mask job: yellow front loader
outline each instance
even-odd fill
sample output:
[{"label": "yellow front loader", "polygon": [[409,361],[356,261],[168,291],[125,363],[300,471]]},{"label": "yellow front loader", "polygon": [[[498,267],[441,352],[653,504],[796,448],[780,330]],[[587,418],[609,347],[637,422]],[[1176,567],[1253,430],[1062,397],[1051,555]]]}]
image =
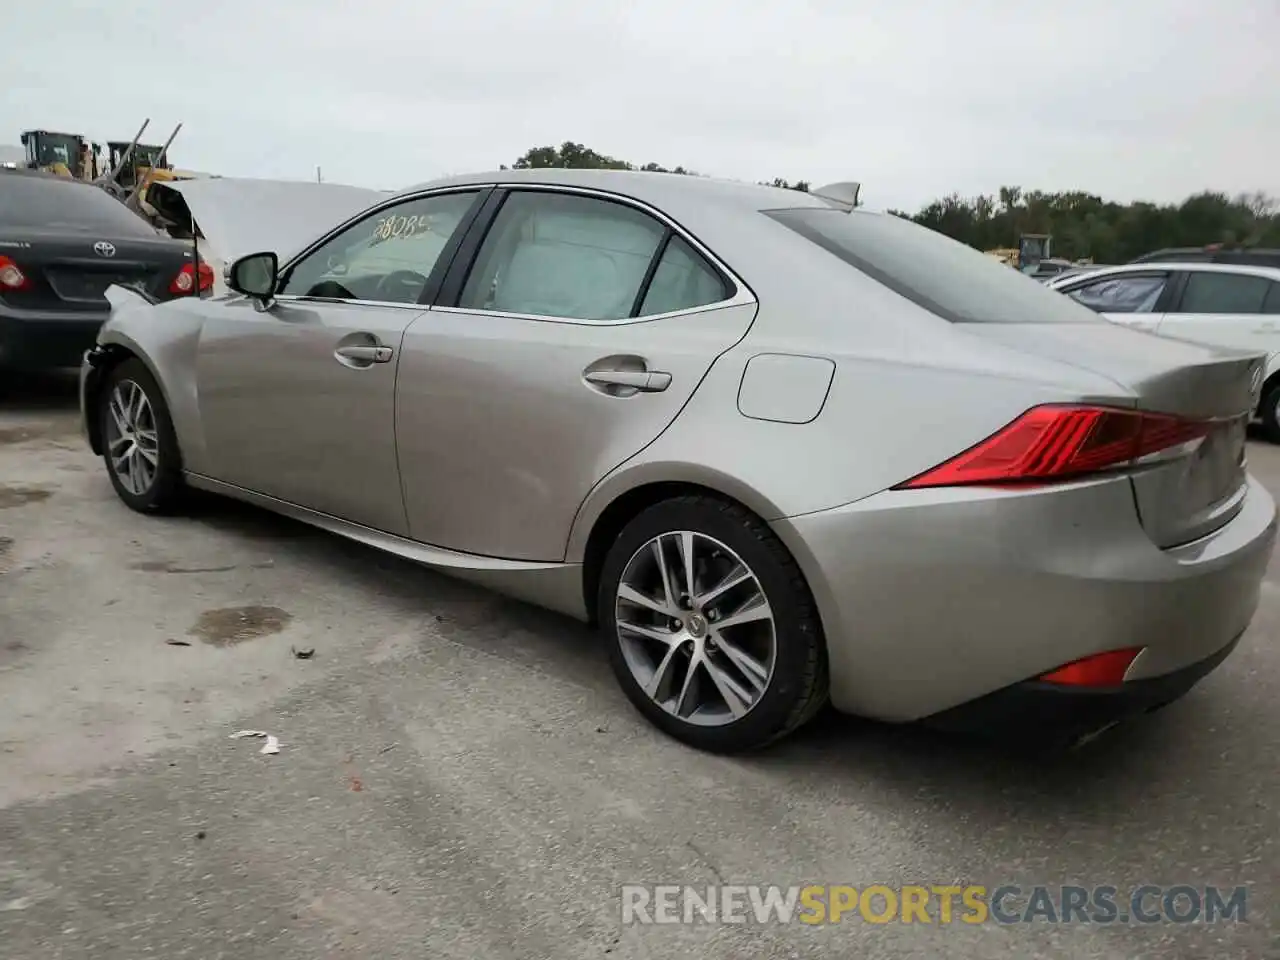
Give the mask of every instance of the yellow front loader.
[{"label": "yellow front loader", "polygon": [[101,149],[99,145],[85,139],[82,135],[40,130],[30,130],[22,133],[20,139],[25,151],[27,168],[42,171],[64,177],[88,181],[95,180],[99,174],[99,156]]}]

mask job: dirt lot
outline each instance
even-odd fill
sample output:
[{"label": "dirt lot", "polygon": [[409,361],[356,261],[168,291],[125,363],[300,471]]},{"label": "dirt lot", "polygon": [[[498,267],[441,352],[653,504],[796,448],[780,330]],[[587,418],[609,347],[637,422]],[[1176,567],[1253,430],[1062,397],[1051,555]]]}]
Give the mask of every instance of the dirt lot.
[{"label": "dirt lot", "polygon": [[[211,505],[189,519],[144,519],[125,510],[78,435],[72,382],[11,383],[0,408],[0,947],[5,958],[410,958],[943,957],[1277,957],[1280,883],[1280,578],[1273,566],[1255,624],[1238,653],[1183,701],[1066,757],[1037,760],[913,731],[829,717],[765,756],[732,760],[701,755],[663,738],[633,714],[584,628],[281,519],[232,504]],[[620,926],[619,884],[632,881],[702,885],[719,882],[942,884],[1249,885],[1247,924],[872,925],[854,917],[837,926]],[[1280,449],[1252,444],[1252,469],[1280,494]],[[229,738],[244,727],[277,735],[281,753],[262,757],[259,741]]]}]

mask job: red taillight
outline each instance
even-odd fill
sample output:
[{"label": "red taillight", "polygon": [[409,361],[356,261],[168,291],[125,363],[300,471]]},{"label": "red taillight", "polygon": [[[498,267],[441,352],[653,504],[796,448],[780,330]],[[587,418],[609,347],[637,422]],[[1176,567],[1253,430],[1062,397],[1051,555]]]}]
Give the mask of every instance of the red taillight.
[{"label": "red taillight", "polygon": [[22,290],[31,286],[31,281],[23,272],[13,260],[6,256],[0,254],[0,289],[9,290]]},{"label": "red taillight", "polygon": [[197,286],[198,275],[198,291],[202,292],[211,288],[214,283],[214,274],[211,266],[202,260],[196,269],[190,263],[185,264],[171,283],[169,288],[170,292],[176,295],[190,295]]},{"label": "red taillight", "polygon": [[1129,668],[1143,648],[1127,648],[1092,655],[1067,664],[1039,677],[1039,681],[1065,685],[1103,687],[1121,685]]},{"label": "red taillight", "polygon": [[942,464],[902,484],[897,488],[915,488],[966,485],[1002,485],[1032,482],[1053,482],[1124,466],[1149,455],[1204,437],[1212,427],[1211,423],[1108,407],[1045,405],[1030,410],[986,440]]}]

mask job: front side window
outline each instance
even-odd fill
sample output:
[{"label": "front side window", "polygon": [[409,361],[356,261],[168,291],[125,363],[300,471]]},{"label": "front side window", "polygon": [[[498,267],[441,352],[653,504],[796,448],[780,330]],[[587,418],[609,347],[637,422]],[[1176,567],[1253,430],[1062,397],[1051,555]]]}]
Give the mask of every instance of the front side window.
[{"label": "front side window", "polygon": [[[482,245],[459,299],[460,308],[533,316],[605,321],[690,309],[724,299],[727,291],[719,275],[692,248],[650,215],[625,204],[586,196],[539,191],[515,191],[507,197]],[[651,272],[654,257],[662,258]]]},{"label": "front side window", "polygon": [[1261,314],[1270,283],[1266,278],[1248,275],[1206,271],[1189,274],[1178,312],[1185,314]]},{"label": "front side window", "polygon": [[1139,276],[1118,276],[1079,286],[1065,292],[1069,297],[1097,312],[1118,314],[1151,313],[1164,290],[1168,279],[1167,275],[1143,275]]},{"label": "front side window", "polygon": [[413,304],[419,301],[441,252],[473,204],[478,191],[469,191],[416,198],[375,212],[342,231],[302,258],[286,275],[278,293],[284,295]]}]

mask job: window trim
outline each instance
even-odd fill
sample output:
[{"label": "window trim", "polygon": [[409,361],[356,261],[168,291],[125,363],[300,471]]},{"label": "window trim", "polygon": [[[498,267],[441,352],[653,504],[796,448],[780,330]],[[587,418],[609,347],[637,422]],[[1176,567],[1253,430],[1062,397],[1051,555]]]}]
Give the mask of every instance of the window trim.
[{"label": "window trim", "polygon": [[[555,184],[539,184],[496,182],[490,185],[494,190],[486,201],[486,213],[472,222],[431,309],[439,312],[569,324],[596,327],[627,325],[757,303],[758,299],[743,280],[707,247],[670,216],[641,200],[601,189]],[[672,236],[678,236],[716,272],[725,286],[726,297],[708,304],[662,313],[603,320],[504,312],[461,307],[457,304],[471,270],[506,198],[514,192],[533,192],[583,196],[630,207],[656,220],[666,231],[637,294],[647,293],[647,284]]]},{"label": "window trim", "polygon": [[[1206,275],[1244,277],[1250,279],[1259,280],[1274,285],[1276,280],[1261,274],[1220,269],[1214,270],[1197,270],[1191,269],[1182,271],[1184,278],[1179,288],[1177,299],[1166,312],[1172,314],[1191,317],[1202,316],[1229,316],[1250,317],[1267,316],[1262,310],[1270,293],[1270,288],[1265,291],[1257,313],[1191,312],[1183,310],[1186,291],[1193,275]],[[1250,266],[1242,264],[1222,264],[1221,266]]]},{"label": "window trim", "polygon": [[291,303],[301,302],[344,305],[385,307],[420,312],[427,310],[439,293],[462,243],[494,191],[489,184],[468,184],[426,189],[392,197],[357,213],[330,230],[296,254],[278,271],[277,290],[284,285],[293,269],[312,253],[350,228],[385,211],[408,203],[439,196],[474,193],[473,202],[455,228],[442,250],[417,301],[413,303],[353,298],[333,298],[274,293],[272,301]]},{"label": "window trim", "polygon": [[[1269,289],[1263,301],[1263,312],[1259,315],[1264,316],[1280,316],[1280,280],[1271,280]],[[1275,313],[1269,313],[1266,309],[1274,293],[1276,296],[1276,303],[1277,309]]]}]

